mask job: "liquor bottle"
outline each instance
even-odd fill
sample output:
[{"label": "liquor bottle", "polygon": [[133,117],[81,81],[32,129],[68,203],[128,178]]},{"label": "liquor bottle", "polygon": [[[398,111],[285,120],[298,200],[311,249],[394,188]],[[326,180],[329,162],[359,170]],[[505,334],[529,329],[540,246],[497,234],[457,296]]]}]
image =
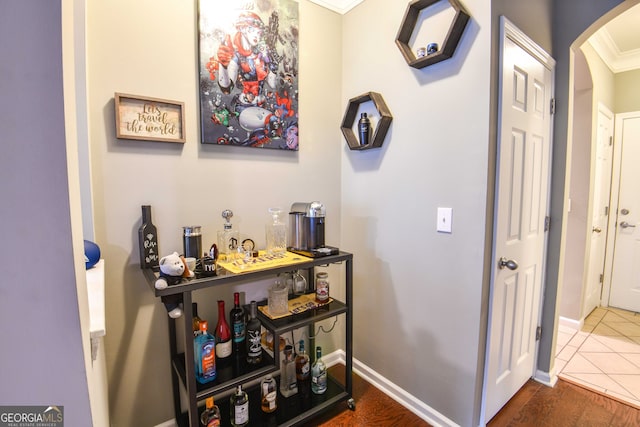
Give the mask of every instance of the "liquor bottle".
[{"label": "liquor bottle", "polygon": [[201,422],[203,426],[208,427],[220,427],[220,412],[218,406],[214,402],[214,397],[208,397],[205,402],[206,402],[206,407],[205,411],[201,414]]},{"label": "liquor bottle", "polygon": [[361,118],[360,116],[358,127],[359,131],[359,139],[360,145],[368,145],[369,143],[371,130],[370,129],[370,121],[368,117],[366,112],[361,114]]},{"label": "liquor bottle", "polygon": [[231,396],[230,407],[230,413],[231,425],[235,427],[241,427],[249,425],[249,401],[247,393],[242,390],[242,385],[237,385],[235,394]]},{"label": "liquor bottle", "polygon": [[266,236],[267,254],[272,256],[285,253],[287,245],[286,231],[287,225],[281,220],[282,210],[279,208],[269,208],[268,211],[271,216],[271,221],[265,226]]},{"label": "liquor bottle", "polygon": [[285,398],[296,394],[298,390],[297,385],[295,362],[293,354],[293,349],[292,345],[286,345],[284,351],[284,358],[281,363],[280,386],[280,392]]},{"label": "liquor bottle", "polygon": [[277,408],[277,385],[271,374],[268,374],[261,382],[261,408],[263,412],[268,413],[274,412]]},{"label": "liquor bottle", "polygon": [[243,309],[240,305],[239,298],[239,293],[235,292],[234,295],[234,306],[230,313],[230,319],[232,330],[232,348],[234,355],[243,354],[246,346],[245,342],[246,336],[245,314]]},{"label": "liquor bottle", "polygon": [[232,351],[231,333],[228,322],[226,320],[225,304],[223,300],[218,300],[218,320],[215,331],[216,346],[215,348],[216,356],[220,359],[226,359],[231,355]]},{"label": "liquor bottle", "polygon": [[326,392],[327,386],[327,374],[326,367],[325,363],[321,360],[322,352],[321,347],[317,345],[316,350],[316,359],[311,369],[311,388],[313,393],[318,394],[322,394]]},{"label": "liquor bottle", "polygon": [[238,250],[239,234],[238,230],[233,230],[231,219],[233,216],[233,212],[227,209],[222,212],[222,216],[225,220],[222,230],[217,231],[218,249],[220,254],[224,255],[225,261],[230,262],[235,258]]},{"label": "liquor bottle", "polygon": [[142,223],[138,230],[140,261],[141,269],[157,267],[159,264],[159,256],[157,234],[157,230],[152,222],[151,215],[151,206],[147,205],[142,205]]},{"label": "liquor bottle", "polygon": [[199,335],[200,335],[200,324],[202,320],[198,315],[197,307],[197,303],[193,302],[192,305],[192,325],[194,336],[195,337]]},{"label": "liquor bottle", "polygon": [[196,376],[197,381],[201,383],[206,383],[215,380],[217,375],[215,360],[215,339],[212,335],[208,333],[208,322],[203,320],[200,323],[201,334],[194,339],[194,357]]},{"label": "liquor bottle", "polygon": [[250,310],[250,319],[246,326],[247,362],[251,364],[257,364],[261,363],[262,359],[261,330],[261,324],[257,317],[257,304],[255,301],[251,301]]},{"label": "liquor bottle", "polygon": [[298,381],[308,381],[310,374],[310,367],[309,356],[305,351],[304,340],[299,340],[299,352],[296,357],[296,377]]}]

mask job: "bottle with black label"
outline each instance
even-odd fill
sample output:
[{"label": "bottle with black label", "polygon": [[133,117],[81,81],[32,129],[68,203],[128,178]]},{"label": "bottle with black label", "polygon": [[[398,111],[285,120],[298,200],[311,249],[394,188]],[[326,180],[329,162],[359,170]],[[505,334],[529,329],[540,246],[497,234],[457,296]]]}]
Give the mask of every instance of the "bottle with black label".
[{"label": "bottle with black label", "polygon": [[250,319],[246,326],[247,362],[251,364],[257,364],[261,363],[262,359],[261,330],[261,324],[257,316],[257,305],[256,301],[251,301],[250,310]]},{"label": "bottle with black label", "polygon": [[157,234],[157,230],[151,219],[151,205],[142,205],[142,223],[138,231],[139,242],[140,262],[141,268],[151,268],[159,266],[159,258]]},{"label": "bottle with black label", "polygon": [[232,346],[234,355],[238,355],[244,353],[245,347],[246,333],[245,314],[244,309],[240,306],[239,295],[237,291],[234,295],[234,306],[230,313],[230,319],[232,331]]}]

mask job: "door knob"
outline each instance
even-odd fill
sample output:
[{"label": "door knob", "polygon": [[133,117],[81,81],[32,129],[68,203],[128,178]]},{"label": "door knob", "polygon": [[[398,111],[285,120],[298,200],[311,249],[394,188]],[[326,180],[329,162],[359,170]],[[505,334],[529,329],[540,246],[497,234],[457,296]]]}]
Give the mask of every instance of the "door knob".
[{"label": "door knob", "polygon": [[499,261],[498,265],[499,269],[504,269],[505,267],[511,270],[515,270],[519,267],[518,266],[517,262],[513,260],[508,260],[507,258],[503,257],[499,260]]},{"label": "door knob", "polygon": [[628,209],[624,208],[623,208],[620,213],[622,214],[620,215],[627,215],[631,212]]},{"label": "door knob", "polygon": [[636,227],[636,225],[629,224],[628,222],[624,221],[619,224],[622,229],[624,229],[632,227]]},{"label": "door knob", "polygon": [[596,233],[601,233],[601,231],[602,231],[600,227],[594,227],[593,226],[592,231]]}]

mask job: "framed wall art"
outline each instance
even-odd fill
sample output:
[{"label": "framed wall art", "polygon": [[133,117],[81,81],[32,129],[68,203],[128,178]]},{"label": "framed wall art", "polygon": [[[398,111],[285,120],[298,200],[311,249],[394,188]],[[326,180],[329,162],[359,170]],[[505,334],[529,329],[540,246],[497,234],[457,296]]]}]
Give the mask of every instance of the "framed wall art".
[{"label": "framed wall art", "polygon": [[299,24],[297,0],[280,0],[276,2],[254,0],[198,0],[199,60],[199,89],[201,132],[201,143],[298,151],[298,36]]},{"label": "framed wall art", "polygon": [[115,107],[116,137],[120,139],[145,140],[153,141],[185,143],[184,125],[185,120],[184,113],[184,103],[170,100],[119,93],[115,93],[114,100]]}]

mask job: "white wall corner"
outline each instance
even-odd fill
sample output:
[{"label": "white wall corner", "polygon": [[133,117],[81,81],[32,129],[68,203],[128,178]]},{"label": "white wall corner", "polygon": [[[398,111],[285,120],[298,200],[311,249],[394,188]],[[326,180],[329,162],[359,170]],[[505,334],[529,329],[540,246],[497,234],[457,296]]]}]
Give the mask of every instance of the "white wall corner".
[{"label": "white wall corner", "polygon": [[359,4],[365,0],[308,0],[321,6],[336,12],[343,15]]},{"label": "white wall corner", "polygon": [[537,369],[533,378],[536,381],[550,387],[554,387],[557,382],[558,378],[557,374],[555,373],[555,369],[553,369],[549,372],[545,372]]}]

